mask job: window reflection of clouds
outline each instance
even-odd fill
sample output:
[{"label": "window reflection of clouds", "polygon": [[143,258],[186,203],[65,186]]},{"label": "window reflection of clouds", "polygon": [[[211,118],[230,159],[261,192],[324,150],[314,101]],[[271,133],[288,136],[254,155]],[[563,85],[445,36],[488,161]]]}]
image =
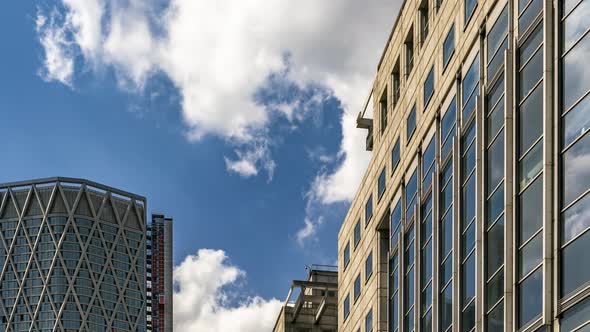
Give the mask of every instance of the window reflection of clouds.
[{"label": "window reflection of clouds", "polygon": [[563,59],[563,109],[566,110],[570,108],[576,101],[590,89],[590,66],[588,66],[588,54],[590,54],[590,36],[586,35]]},{"label": "window reflection of clouds", "polygon": [[569,241],[584,230],[590,227],[590,195],[587,195],[566,211],[563,216],[562,235],[562,244]]},{"label": "window reflection of clouds", "polygon": [[590,26],[590,20],[587,18],[590,17],[590,1],[582,1],[579,6],[575,8],[573,12],[567,17],[563,26],[564,28],[564,49],[566,50],[570,48],[576,40],[578,40],[581,36]]},{"label": "window reflection of clouds", "polygon": [[564,167],[563,171],[564,177],[564,206],[569,204],[581,194],[587,190],[590,186],[590,135],[587,135],[579,141],[567,151],[564,154]]}]

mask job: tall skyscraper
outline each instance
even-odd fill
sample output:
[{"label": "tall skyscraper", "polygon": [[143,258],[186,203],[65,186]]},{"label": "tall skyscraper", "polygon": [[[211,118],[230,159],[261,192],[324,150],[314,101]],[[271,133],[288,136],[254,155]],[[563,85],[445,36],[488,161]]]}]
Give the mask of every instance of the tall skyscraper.
[{"label": "tall skyscraper", "polygon": [[455,331],[590,331],[590,226],[590,25],[588,0],[405,0],[381,56],[367,102],[356,123],[369,131],[365,147],[373,152],[370,163],[339,233],[339,331],[402,331],[406,332]]},{"label": "tall skyscraper", "polygon": [[156,214],[152,214],[152,221],[148,228],[147,261],[148,312],[147,321],[147,330],[155,332],[171,332],[173,329],[173,281],[172,277],[173,261],[172,250],[173,228],[173,222],[172,218],[167,218],[163,215]]},{"label": "tall skyscraper", "polygon": [[145,198],[137,195],[82,179],[62,178],[52,178],[13,183],[0,184],[0,331],[145,331],[145,245],[146,239]]}]

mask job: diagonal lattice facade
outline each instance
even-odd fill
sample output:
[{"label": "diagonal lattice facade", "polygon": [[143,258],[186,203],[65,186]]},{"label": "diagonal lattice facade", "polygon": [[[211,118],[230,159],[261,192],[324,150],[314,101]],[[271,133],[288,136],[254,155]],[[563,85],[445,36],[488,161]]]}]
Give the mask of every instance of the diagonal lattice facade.
[{"label": "diagonal lattice facade", "polygon": [[145,247],[146,239],[145,198],[84,180],[64,178],[53,178],[42,180],[0,185],[0,331],[145,331]]}]

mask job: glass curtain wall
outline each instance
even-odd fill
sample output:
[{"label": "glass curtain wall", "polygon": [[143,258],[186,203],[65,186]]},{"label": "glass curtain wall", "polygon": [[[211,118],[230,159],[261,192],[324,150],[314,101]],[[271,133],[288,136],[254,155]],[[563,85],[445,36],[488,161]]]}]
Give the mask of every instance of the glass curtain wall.
[{"label": "glass curtain wall", "polygon": [[504,197],[505,159],[505,136],[504,132],[505,124],[505,110],[504,53],[508,46],[508,11],[506,6],[490,30],[485,41],[486,45],[486,65],[487,77],[485,108],[485,164],[485,224],[485,263],[484,268],[485,294],[484,311],[486,316],[485,321],[486,331],[504,331],[504,234],[505,222],[504,211],[505,201]]},{"label": "glass curtain wall", "polygon": [[433,261],[433,238],[432,234],[433,222],[433,212],[432,178],[436,170],[435,160],[436,152],[436,134],[430,140],[422,156],[422,189],[421,193],[422,197],[421,208],[421,235],[420,233],[421,275],[420,281],[421,287],[421,332],[427,332],[432,331],[432,283]]},{"label": "glass curtain wall", "polygon": [[476,152],[476,126],[475,115],[476,105],[479,93],[479,55],[478,53],[465,74],[461,87],[462,123],[460,171],[461,214],[460,231],[460,274],[461,278],[460,286],[461,312],[460,317],[461,331],[468,332],[475,329],[475,283],[476,261],[475,245],[476,231],[476,176],[475,172]]},{"label": "glass curtain wall", "polygon": [[[560,298],[564,300],[573,298],[588,286],[590,279],[590,264],[579,264],[588,261],[587,254],[590,249],[590,218],[587,217],[590,212],[590,167],[588,162],[590,155],[590,96],[590,81],[588,55],[590,51],[590,0],[565,0],[559,2],[560,43],[559,47],[561,76],[559,83],[561,95],[560,106],[560,126],[559,145],[561,172],[560,176],[561,192],[559,233],[560,263]],[[590,300],[586,299],[567,311],[563,316],[561,323],[561,331],[565,332],[590,330]]]},{"label": "glass curtain wall", "polygon": [[543,97],[543,39],[542,0],[520,0],[519,4],[517,65],[516,80],[516,156],[517,160],[516,189],[517,194],[516,203],[517,214],[516,223],[516,245],[515,250],[516,260],[516,328],[524,328],[541,316],[543,303],[543,271],[542,267],[543,247],[543,147],[544,143],[543,134]]},{"label": "glass curtain wall", "polygon": [[440,127],[440,156],[441,170],[439,178],[439,230],[439,285],[440,293],[439,330],[443,332],[452,330],[453,294],[453,231],[454,227],[453,216],[453,145],[456,135],[456,97],[453,97],[446,111],[442,117]]}]

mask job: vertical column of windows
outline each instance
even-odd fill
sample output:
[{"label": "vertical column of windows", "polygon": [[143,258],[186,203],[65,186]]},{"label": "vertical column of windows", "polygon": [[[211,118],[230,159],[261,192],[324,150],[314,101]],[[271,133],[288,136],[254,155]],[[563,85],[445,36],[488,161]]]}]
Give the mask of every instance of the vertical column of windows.
[{"label": "vertical column of windows", "polygon": [[432,231],[433,225],[433,216],[432,209],[433,205],[432,184],[432,178],[436,168],[435,164],[436,144],[436,135],[431,139],[426,148],[422,157],[422,189],[421,193],[422,197],[421,201],[421,223],[420,232],[421,274],[420,282],[421,286],[421,331],[425,332],[432,331],[432,299],[433,241]]},{"label": "vertical column of windows", "polygon": [[452,150],[453,143],[456,133],[456,98],[454,97],[449,106],[441,121],[440,146],[440,151],[441,173],[439,179],[440,184],[439,201],[439,229],[439,255],[440,259],[439,263],[440,315],[439,327],[440,331],[444,332],[452,330],[453,292],[453,226],[453,154]]},{"label": "vertical column of windows", "polygon": [[488,33],[486,40],[487,54],[486,66],[487,70],[487,80],[490,84],[486,92],[485,137],[485,151],[486,155],[485,180],[485,255],[484,273],[486,301],[484,302],[485,324],[487,331],[504,331],[504,325],[504,235],[505,222],[504,213],[504,178],[505,174],[504,165],[505,146],[504,123],[505,111],[504,107],[505,93],[503,68],[504,52],[507,48],[508,36],[508,12],[506,6]]},{"label": "vertical column of windows", "polygon": [[414,237],[415,225],[414,223],[416,215],[415,211],[417,191],[417,170],[414,170],[407,183],[405,193],[405,198],[406,216],[405,221],[408,226],[404,236],[405,253],[404,258],[404,330],[407,332],[414,331],[414,311],[415,303],[414,299],[415,287],[415,244]]},{"label": "vertical column of windows", "polygon": [[543,303],[543,271],[542,267],[543,245],[543,140],[543,25],[538,16],[542,8],[542,1],[533,0],[529,2],[521,0],[519,4],[519,34],[522,38],[518,42],[516,84],[516,155],[517,161],[516,190],[517,194],[516,243],[515,249],[516,261],[516,328],[523,328],[541,316]]},{"label": "vertical column of windows", "polygon": [[[560,66],[562,73],[560,84],[561,99],[560,104],[560,129],[561,193],[559,241],[560,247],[560,298],[569,298],[587,286],[590,281],[590,266],[585,263],[590,249],[590,220],[587,216],[590,211],[590,168],[587,162],[590,157],[590,96],[590,76],[588,72],[588,54],[590,54],[590,21],[588,17],[590,6],[590,0],[565,0],[560,2],[560,13],[561,42],[560,49]],[[590,310],[590,300],[585,300],[565,315],[561,331],[573,331],[585,325],[581,330],[588,329],[587,321]]]},{"label": "vertical column of windows", "polygon": [[401,199],[395,205],[395,206],[392,210],[390,218],[390,254],[391,252],[389,263],[389,332],[394,332],[399,331],[399,253],[400,249],[398,244],[402,218],[402,212]]},{"label": "vertical column of windows", "polygon": [[475,114],[477,97],[479,93],[479,55],[478,53],[464,76],[462,84],[462,123],[460,175],[461,214],[460,231],[460,273],[461,277],[460,288],[461,311],[460,318],[462,332],[469,332],[475,328],[475,284],[476,260],[475,245],[476,223],[476,176],[475,172],[476,150],[476,127]]}]

